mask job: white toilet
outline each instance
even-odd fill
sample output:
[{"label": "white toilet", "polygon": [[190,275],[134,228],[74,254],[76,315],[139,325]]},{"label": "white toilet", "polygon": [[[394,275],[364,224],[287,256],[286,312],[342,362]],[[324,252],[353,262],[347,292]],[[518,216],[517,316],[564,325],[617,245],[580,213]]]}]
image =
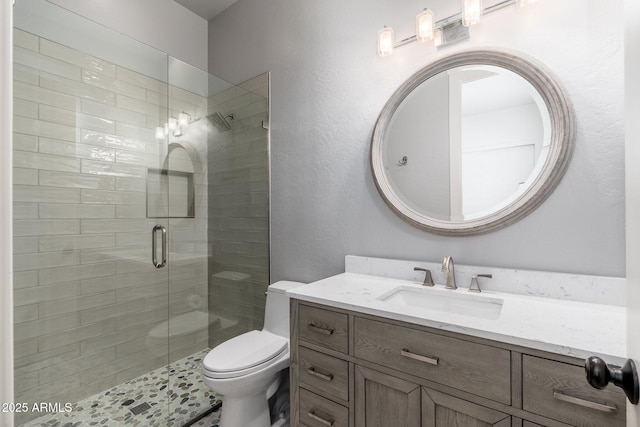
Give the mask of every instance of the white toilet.
[{"label": "white toilet", "polygon": [[271,425],[268,404],[268,399],[278,388],[283,370],[289,366],[289,298],[285,295],[287,290],[303,285],[298,282],[280,281],[269,286],[266,299],[264,327],[261,331],[253,330],[226,341],[212,349],[203,360],[203,380],[210,388],[223,396],[223,406],[220,427],[267,427]]}]

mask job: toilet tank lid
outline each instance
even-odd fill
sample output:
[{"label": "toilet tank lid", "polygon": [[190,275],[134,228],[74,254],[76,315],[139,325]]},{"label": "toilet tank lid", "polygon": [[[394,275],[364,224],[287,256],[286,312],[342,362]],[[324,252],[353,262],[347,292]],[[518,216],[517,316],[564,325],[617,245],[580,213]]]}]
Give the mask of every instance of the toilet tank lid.
[{"label": "toilet tank lid", "polygon": [[306,284],[306,283],[291,281],[279,281],[272,284],[267,288],[271,292],[276,292],[283,293],[289,290]]}]

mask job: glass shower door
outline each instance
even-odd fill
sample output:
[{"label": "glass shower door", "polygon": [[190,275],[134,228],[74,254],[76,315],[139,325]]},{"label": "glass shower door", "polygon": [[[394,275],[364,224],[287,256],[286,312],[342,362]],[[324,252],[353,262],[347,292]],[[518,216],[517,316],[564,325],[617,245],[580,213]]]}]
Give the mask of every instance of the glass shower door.
[{"label": "glass shower door", "polygon": [[[215,394],[202,380],[201,362],[211,347],[251,329],[261,329],[264,316],[265,292],[269,283],[268,180],[268,136],[269,106],[268,97],[269,79],[266,73],[239,85],[234,85],[169,57],[169,120],[178,125],[169,134],[166,175],[169,198],[169,355],[171,370],[178,374],[170,377],[169,383],[173,392],[170,406],[171,418],[188,419],[219,406],[221,396]],[[215,412],[206,421],[215,424],[220,413]]]},{"label": "glass shower door", "polygon": [[[220,397],[207,387],[202,380],[201,363],[208,351],[209,327],[220,324],[209,314],[208,299],[208,259],[209,255],[208,232],[209,207],[207,190],[208,172],[207,162],[210,142],[210,124],[208,118],[208,93],[210,85],[210,75],[174,58],[169,58],[169,85],[168,108],[170,127],[166,159],[163,163],[163,175],[168,193],[167,215],[170,233],[169,249],[169,363],[172,374],[169,379],[169,387],[173,391],[170,403],[170,420],[182,425],[215,407],[219,407]],[[224,82],[225,87],[232,86]]]},{"label": "glass shower door", "polygon": [[[14,96],[14,220],[15,398],[28,409],[16,414],[16,425],[38,425],[56,420],[61,424],[108,420],[110,425],[122,425],[136,417],[161,419],[160,426],[168,419],[169,305],[169,267],[158,268],[163,260],[162,226],[170,233],[167,215],[155,217],[154,208],[169,206],[169,191],[154,192],[154,180],[162,178],[163,163],[167,157],[168,137],[164,135],[164,124],[168,122],[167,56],[42,0],[22,0],[15,5]],[[156,265],[152,263],[152,230],[156,227]]]}]

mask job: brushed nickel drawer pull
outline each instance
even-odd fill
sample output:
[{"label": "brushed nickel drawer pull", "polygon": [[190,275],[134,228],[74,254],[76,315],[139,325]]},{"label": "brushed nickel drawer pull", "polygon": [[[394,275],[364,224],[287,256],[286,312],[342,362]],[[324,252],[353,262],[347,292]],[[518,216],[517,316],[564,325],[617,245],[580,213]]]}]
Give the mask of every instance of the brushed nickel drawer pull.
[{"label": "brushed nickel drawer pull", "polygon": [[401,350],[400,354],[405,357],[413,359],[419,361],[434,365],[438,365],[439,358],[426,356],[421,355],[410,352],[407,348]]},{"label": "brushed nickel drawer pull", "polygon": [[331,419],[327,419],[323,417],[319,416],[318,416],[313,410],[308,412],[308,416],[316,421],[317,421],[327,426],[333,426],[334,422],[335,421]]},{"label": "brushed nickel drawer pull", "polygon": [[554,399],[593,409],[603,412],[609,413],[613,413],[618,410],[617,406],[613,404],[604,404],[598,403],[583,399],[570,396],[554,390],[553,393],[553,397]]},{"label": "brushed nickel drawer pull", "polygon": [[314,323],[309,323],[307,327],[313,331],[327,335],[331,335],[334,333],[334,329],[330,328],[327,328],[319,326]]},{"label": "brushed nickel drawer pull", "polygon": [[332,381],[334,377],[333,374],[329,374],[318,371],[315,367],[311,367],[306,370],[310,374],[326,381]]}]

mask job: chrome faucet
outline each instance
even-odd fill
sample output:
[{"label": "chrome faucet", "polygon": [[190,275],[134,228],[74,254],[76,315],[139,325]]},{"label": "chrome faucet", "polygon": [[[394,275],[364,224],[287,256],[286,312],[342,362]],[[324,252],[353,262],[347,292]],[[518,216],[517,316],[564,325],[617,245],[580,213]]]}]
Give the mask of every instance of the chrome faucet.
[{"label": "chrome faucet", "polygon": [[447,278],[446,282],[445,289],[450,289],[454,290],[458,288],[457,287],[455,281],[454,268],[454,264],[453,260],[451,256],[448,256],[444,258],[441,271],[447,273]]}]

